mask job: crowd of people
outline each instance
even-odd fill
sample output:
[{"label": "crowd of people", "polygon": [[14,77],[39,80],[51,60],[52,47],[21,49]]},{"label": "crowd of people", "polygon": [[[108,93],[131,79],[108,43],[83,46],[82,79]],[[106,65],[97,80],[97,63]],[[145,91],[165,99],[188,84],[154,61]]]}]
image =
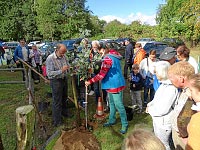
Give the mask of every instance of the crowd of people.
[{"label": "crowd of people", "polygon": [[[181,45],[176,48],[170,47],[165,48],[158,58],[156,58],[156,50],[151,50],[148,55],[139,43],[132,45],[130,39],[126,39],[125,44],[126,45],[124,63],[124,73],[120,65],[123,58],[111,43],[105,42],[93,41],[90,47],[87,39],[82,39],[82,48],[90,49],[90,54],[88,61],[94,61],[96,53],[101,54],[102,60],[95,63],[100,67],[91,73],[91,77],[85,81],[84,86],[89,86],[91,90],[94,90],[96,103],[103,92],[104,102],[108,104],[109,110],[109,117],[107,122],[103,124],[103,127],[108,127],[116,124],[116,113],[118,110],[121,121],[121,129],[118,131],[122,134],[127,133],[129,125],[127,120],[127,116],[124,104],[123,91],[128,83],[127,87],[130,91],[131,107],[133,111],[138,107],[137,113],[147,113],[152,117],[153,123],[153,134],[142,129],[131,132],[125,139],[123,147],[125,150],[136,149],[150,149],[146,147],[152,145],[152,150],[160,149],[173,150],[173,149],[180,150],[196,150],[200,149],[200,145],[198,139],[200,132],[199,127],[200,123],[199,119],[200,103],[200,75],[198,72],[198,65],[195,59],[190,55],[190,51],[186,45]],[[45,63],[42,62],[41,53],[34,44],[31,50],[25,45],[25,40],[21,38],[20,45],[14,50],[14,59],[18,67],[24,67],[18,59],[28,62],[39,72],[46,76],[50,81],[50,86],[52,90],[52,111],[53,125],[56,127],[62,125],[62,116],[69,117],[71,115],[67,108],[66,100],[68,96],[68,71],[70,65],[65,55],[67,51],[67,47],[63,44],[58,44],[54,52],[48,56]],[[33,74],[33,80],[39,82],[40,78],[37,74]],[[23,76],[23,80],[25,80],[24,72],[22,70]]]}]

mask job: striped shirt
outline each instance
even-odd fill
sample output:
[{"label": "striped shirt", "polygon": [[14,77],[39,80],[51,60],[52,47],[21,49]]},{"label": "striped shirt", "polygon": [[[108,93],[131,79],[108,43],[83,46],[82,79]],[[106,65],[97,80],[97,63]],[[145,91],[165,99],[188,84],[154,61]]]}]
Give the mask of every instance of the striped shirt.
[{"label": "striped shirt", "polygon": [[69,65],[69,64],[65,56],[61,57],[57,57],[55,52],[50,55],[48,57],[46,61],[46,69],[47,75],[49,79],[61,79],[65,77],[67,77],[67,71],[66,71],[62,73],[62,67],[66,65],[70,66]]}]

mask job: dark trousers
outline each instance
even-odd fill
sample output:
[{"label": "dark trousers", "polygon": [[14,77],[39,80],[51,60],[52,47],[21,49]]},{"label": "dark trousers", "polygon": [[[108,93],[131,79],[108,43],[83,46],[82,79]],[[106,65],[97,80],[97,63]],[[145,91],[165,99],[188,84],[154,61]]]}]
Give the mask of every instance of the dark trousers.
[{"label": "dark trousers", "polygon": [[[21,61],[18,65],[17,63],[17,68],[24,68],[24,66],[22,62]],[[26,71],[22,70],[23,81],[25,81],[25,72]]]},{"label": "dark trousers", "polygon": [[[36,74],[33,70],[32,72],[32,76],[33,80],[40,80],[40,78],[38,74]],[[34,68],[37,72],[42,73],[41,69],[42,71],[41,66],[42,65],[37,64],[36,63],[36,67]]]},{"label": "dark trousers", "polygon": [[67,78],[63,79],[52,79],[50,80],[50,84],[52,91],[53,102],[52,103],[52,111],[53,121],[54,125],[58,125],[58,124],[62,123],[62,114],[66,113],[67,111],[67,105],[68,89],[68,85]]},{"label": "dark trousers", "polygon": [[144,103],[147,104],[148,102],[148,96],[150,91],[150,101],[152,101],[154,97],[155,93],[155,90],[152,88],[148,88],[144,87]]},{"label": "dark trousers", "polygon": [[[124,78],[127,79],[128,72],[129,74],[132,68],[132,64],[125,62],[124,69]],[[128,71],[129,69],[129,73]]]}]

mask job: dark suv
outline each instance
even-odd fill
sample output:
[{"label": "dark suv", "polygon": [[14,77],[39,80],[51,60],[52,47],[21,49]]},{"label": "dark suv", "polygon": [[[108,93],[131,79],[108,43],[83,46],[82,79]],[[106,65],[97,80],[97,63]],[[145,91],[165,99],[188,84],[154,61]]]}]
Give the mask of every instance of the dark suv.
[{"label": "dark suv", "polygon": [[165,43],[161,42],[151,41],[153,42],[147,42],[143,48],[147,53],[148,55],[151,50],[155,50],[156,52],[156,57],[158,58],[165,48],[169,46]]}]

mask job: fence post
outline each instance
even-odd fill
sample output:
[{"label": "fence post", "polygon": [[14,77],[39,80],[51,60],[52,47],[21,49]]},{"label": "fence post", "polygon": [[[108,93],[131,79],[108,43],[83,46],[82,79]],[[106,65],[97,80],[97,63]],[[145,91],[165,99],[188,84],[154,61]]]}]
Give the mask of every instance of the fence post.
[{"label": "fence post", "polygon": [[[27,77],[28,81],[28,89],[33,93],[34,93],[34,89],[32,79],[32,75],[30,67],[28,70],[28,79]],[[30,96],[30,91],[29,93],[29,105],[30,103],[31,105],[33,100],[31,94]]]},{"label": "fence post", "polygon": [[22,106],[17,108],[16,111],[16,121],[17,127],[16,125],[17,131],[16,129],[17,135],[17,150],[31,150],[33,142],[34,134],[35,117],[35,113],[34,108],[32,105],[25,105],[27,106]]}]

